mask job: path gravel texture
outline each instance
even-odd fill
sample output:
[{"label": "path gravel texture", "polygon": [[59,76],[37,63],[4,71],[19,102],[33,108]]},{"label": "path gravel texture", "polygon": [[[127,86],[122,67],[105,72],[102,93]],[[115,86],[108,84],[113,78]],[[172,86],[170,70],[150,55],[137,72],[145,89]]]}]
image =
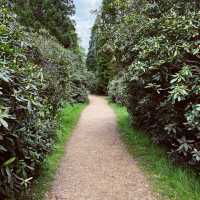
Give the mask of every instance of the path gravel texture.
[{"label": "path gravel texture", "polygon": [[90,104],[83,112],[76,128],[70,140],[66,146],[66,150],[64,158],[63,158],[51,189],[46,195],[46,200],[154,200],[156,199],[152,193],[148,182],[138,167],[136,162],[129,154],[119,138],[115,115],[103,97],[90,96]]}]

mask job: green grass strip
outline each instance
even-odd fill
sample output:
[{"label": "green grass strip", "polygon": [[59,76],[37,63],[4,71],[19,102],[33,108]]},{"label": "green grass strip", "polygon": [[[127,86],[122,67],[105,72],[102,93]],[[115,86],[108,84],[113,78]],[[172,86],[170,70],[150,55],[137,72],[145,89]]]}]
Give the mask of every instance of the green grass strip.
[{"label": "green grass strip", "polygon": [[81,113],[84,108],[85,108],[86,104],[81,104],[69,105],[67,104],[61,111],[59,115],[59,129],[57,133],[58,137],[54,146],[52,153],[49,155],[47,157],[43,164],[42,168],[42,172],[41,176],[37,179],[34,185],[33,192],[33,199],[36,200],[43,200],[44,198],[45,193],[48,191],[51,184],[54,179],[55,175],[60,163],[60,161],[64,154],[65,145],[68,140],[70,137],[73,130],[77,123]]},{"label": "green grass strip", "polygon": [[115,104],[111,104],[117,116],[118,125],[120,134],[122,139],[125,143],[129,151],[138,162],[140,167],[145,173],[149,178],[152,188],[155,192],[160,194],[160,199],[181,200],[200,200],[200,179],[194,171],[174,165],[167,156],[166,152],[157,145],[152,143],[151,139],[146,135],[136,130],[131,126],[128,113],[126,108],[120,106]]}]

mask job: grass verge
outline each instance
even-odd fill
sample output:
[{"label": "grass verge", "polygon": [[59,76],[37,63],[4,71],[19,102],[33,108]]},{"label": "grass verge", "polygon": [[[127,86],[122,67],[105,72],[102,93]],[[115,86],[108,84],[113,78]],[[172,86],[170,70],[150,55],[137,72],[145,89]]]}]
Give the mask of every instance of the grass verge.
[{"label": "grass verge", "polygon": [[120,106],[115,104],[111,104],[117,116],[118,125],[120,134],[122,139],[126,144],[130,153],[131,153],[138,162],[141,168],[146,174],[149,178],[151,184],[152,182],[152,187],[155,192],[160,194],[160,199],[181,200],[200,200],[200,179],[194,171],[180,167],[181,166],[175,166],[167,157],[166,153],[157,145],[152,143],[150,138],[146,135],[136,130],[131,126],[126,108]]},{"label": "grass verge", "polygon": [[58,170],[59,164],[61,159],[64,154],[64,149],[65,145],[69,138],[75,125],[76,125],[79,118],[82,110],[85,108],[86,104],[81,104],[69,105],[67,104],[61,111],[59,115],[59,128],[57,132],[57,139],[55,145],[54,145],[52,153],[49,155],[47,157],[43,164],[42,168],[42,172],[41,176],[37,179],[34,185],[33,191],[33,199],[36,200],[40,200],[44,199],[44,195],[48,190],[54,178],[57,168]]}]

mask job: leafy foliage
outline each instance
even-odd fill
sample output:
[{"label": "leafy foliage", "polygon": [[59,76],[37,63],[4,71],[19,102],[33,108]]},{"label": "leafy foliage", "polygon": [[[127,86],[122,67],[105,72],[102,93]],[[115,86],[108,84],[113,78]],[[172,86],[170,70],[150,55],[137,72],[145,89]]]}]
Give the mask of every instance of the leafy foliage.
[{"label": "leafy foliage", "polygon": [[118,104],[126,105],[128,103],[126,102],[127,96],[127,88],[125,78],[123,74],[120,74],[117,76],[111,81],[110,82],[108,86],[108,94],[110,98],[111,96],[112,101]]},{"label": "leafy foliage", "polygon": [[[135,126],[148,132],[152,137],[154,142],[166,145],[169,149],[169,154],[173,160],[199,167],[199,155],[200,147],[199,143],[200,135],[199,126],[200,120],[199,116],[200,94],[200,60],[199,53],[200,36],[199,38],[200,17],[199,10],[200,6],[199,1],[194,0],[192,1],[179,0],[167,1],[160,0],[156,1],[141,0],[129,1],[114,1],[104,0],[101,12],[98,16],[98,26],[103,27],[98,29],[96,34],[107,37],[100,46],[98,42],[99,39],[95,39],[93,43],[95,48],[91,48],[90,53],[95,49],[105,50],[108,45],[110,50],[109,59],[102,71],[106,70],[110,68],[119,73],[118,78],[111,82],[109,92],[114,100],[120,99],[120,102],[125,102]],[[93,59],[98,61],[102,57],[97,53],[93,55]],[[124,78],[121,77],[121,72],[124,72]],[[111,75],[110,80],[117,76]],[[124,80],[122,85],[119,84],[123,78]]]},{"label": "leafy foliage", "polygon": [[47,30],[51,33],[51,35],[55,36],[62,45],[67,48],[68,47],[76,47],[77,45],[77,36],[75,32],[75,28],[73,23],[69,16],[73,15],[75,12],[75,7],[73,3],[73,0],[33,0],[29,1],[25,0],[13,0],[15,3],[15,9],[19,17],[21,23],[29,27],[34,28],[34,30],[37,30],[41,28],[45,28]]},{"label": "leafy foliage", "polygon": [[95,87],[92,88],[92,92],[96,93],[103,94],[107,93],[107,87],[108,83],[111,79],[116,74],[114,70],[115,69],[112,65],[112,59],[111,61],[112,55],[112,49],[107,40],[112,35],[107,32],[108,31],[102,31],[108,29],[108,27],[104,27],[105,23],[102,23],[101,18],[102,20],[101,15],[98,15],[94,26],[92,32],[92,34],[90,42],[90,46],[86,62],[88,70],[92,72],[95,74],[96,80]]},{"label": "leafy foliage", "polygon": [[25,190],[40,173],[40,167],[42,162],[46,156],[46,154],[50,152],[56,136],[55,130],[56,126],[56,116],[59,109],[64,101],[72,102],[83,102],[87,100],[86,83],[87,72],[84,66],[82,55],[78,49],[66,49],[59,43],[57,39],[44,29],[37,30],[37,33],[27,32],[17,21],[17,17],[12,10],[7,1],[1,1],[0,4],[0,96],[0,199],[12,198],[16,199],[18,194]]}]

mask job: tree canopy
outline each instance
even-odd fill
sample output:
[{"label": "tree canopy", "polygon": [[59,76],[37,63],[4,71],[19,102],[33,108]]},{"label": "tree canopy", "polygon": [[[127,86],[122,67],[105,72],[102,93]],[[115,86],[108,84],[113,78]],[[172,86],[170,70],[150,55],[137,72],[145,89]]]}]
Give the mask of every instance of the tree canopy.
[{"label": "tree canopy", "polygon": [[26,25],[24,26],[35,28],[33,29],[38,30],[40,28],[44,28],[48,30],[51,34],[57,38],[64,47],[76,47],[78,43],[77,42],[77,36],[75,30],[74,23],[70,17],[71,16],[75,13],[75,8],[74,4],[72,0],[33,0],[29,1],[25,0],[13,0],[14,2],[16,13],[18,14],[21,24]]}]

